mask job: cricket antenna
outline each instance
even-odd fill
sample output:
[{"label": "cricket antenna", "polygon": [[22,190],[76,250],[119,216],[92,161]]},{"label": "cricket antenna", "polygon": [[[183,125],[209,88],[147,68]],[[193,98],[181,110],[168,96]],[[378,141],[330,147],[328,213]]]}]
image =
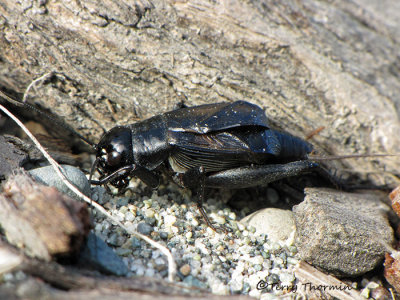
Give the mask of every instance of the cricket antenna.
[{"label": "cricket antenna", "polygon": [[11,97],[0,90],[0,97],[4,99],[10,103],[16,106],[30,109],[31,110],[38,113],[43,116],[49,120],[66,129],[89,145],[95,150],[97,150],[97,145],[86,138],[77,132],[68,125],[64,123],[63,123],[42,111],[35,107],[27,103],[16,100]]},{"label": "cricket antenna", "polygon": [[321,161],[336,160],[345,159],[356,158],[375,157],[398,156],[395,154],[354,154],[348,155],[328,156],[317,156],[310,154],[312,155],[308,155],[307,159],[313,161]]}]

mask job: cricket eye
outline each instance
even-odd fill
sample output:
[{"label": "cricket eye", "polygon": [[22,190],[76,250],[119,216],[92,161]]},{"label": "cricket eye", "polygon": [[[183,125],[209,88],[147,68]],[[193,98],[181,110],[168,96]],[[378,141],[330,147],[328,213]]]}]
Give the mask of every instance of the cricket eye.
[{"label": "cricket eye", "polygon": [[118,166],[121,162],[121,153],[120,153],[116,151],[111,151],[113,152],[108,153],[106,161],[108,165],[113,167]]}]

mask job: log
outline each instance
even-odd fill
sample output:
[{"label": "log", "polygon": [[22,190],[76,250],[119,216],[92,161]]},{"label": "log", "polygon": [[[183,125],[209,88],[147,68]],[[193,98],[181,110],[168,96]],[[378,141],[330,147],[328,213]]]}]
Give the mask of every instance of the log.
[{"label": "log", "polygon": [[[269,0],[253,2],[231,1],[178,1],[142,0],[130,1],[110,0],[75,2],[55,1],[19,2],[4,0],[0,9],[0,85],[2,89],[20,96],[34,79],[43,78],[28,92],[30,101],[47,109],[95,143],[103,132],[119,124],[126,124],[173,108],[182,101],[188,105],[244,99],[264,107],[272,125],[301,137],[324,125],[325,129],[311,139],[317,148],[329,154],[374,153],[399,153],[399,130],[400,86],[398,58],[400,19],[396,13],[400,8],[395,0],[381,5],[380,1],[357,2],[305,1],[299,2],[288,0],[277,2]],[[377,159],[346,160],[334,165],[362,174],[375,183],[397,181],[399,157],[386,157]]]},{"label": "log", "polygon": [[359,300],[364,299],[357,290],[334,277],[326,274],[320,271],[303,261],[302,260],[296,268],[295,273],[298,280],[298,289],[300,293],[302,293],[312,299],[334,299]]},{"label": "log", "polygon": [[79,253],[81,246],[84,242],[90,228],[90,220],[87,205],[73,200],[63,194],[53,187],[48,187],[35,183],[29,176],[24,173],[21,173],[11,176],[3,186],[3,191],[0,195],[0,224],[8,241],[15,246],[21,249],[29,256],[38,258],[45,261],[49,261],[56,258],[63,259],[75,256]]},{"label": "log", "polygon": [[23,263],[19,266],[19,270],[22,270],[26,276],[22,281],[6,285],[0,285],[0,299],[7,299],[100,299],[170,299],[206,299],[215,300],[230,299],[239,300],[252,299],[251,297],[243,295],[234,295],[224,296],[211,294],[205,290],[194,287],[189,287],[182,284],[172,283],[159,279],[144,277],[133,277],[129,278],[108,276],[101,275],[74,267],[68,266],[63,266],[54,262],[45,262],[30,258],[25,257]]}]

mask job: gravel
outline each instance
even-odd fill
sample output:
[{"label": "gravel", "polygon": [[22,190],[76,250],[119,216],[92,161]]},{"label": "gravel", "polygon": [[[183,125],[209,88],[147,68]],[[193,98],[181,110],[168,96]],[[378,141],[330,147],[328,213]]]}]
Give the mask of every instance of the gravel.
[{"label": "gravel", "polygon": [[[222,295],[237,294],[246,294],[260,298],[261,294],[269,293],[280,296],[284,291],[274,289],[260,291],[255,288],[260,280],[288,285],[294,284],[293,268],[298,262],[296,247],[292,243],[292,238],[285,242],[272,242],[265,234],[255,235],[255,229],[244,225],[236,221],[245,216],[238,215],[217,199],[208,199],[204,205],[212,222],[231,229],[231,233],[216,233],[206,225],[195,204],[195,198],[190,191],[181,189],[172,183],[160,186],[158,190],[150,191],[138,180],[132,180],[130,186],[133,193],[128,191],[123,198],[118,196],[108,197],[96,186],[95,194],[99,201],[126,226],[148,235],[154,240],[168,247],[177,263],[178,273],[178,280],[192,286],[210,289],[213,293]],[[116,250],[129,269],[131,275],[150,276],[156,279],[167,278],[168,270],[166,258],[158,251],[143,241],[128,235],[103,217],[95,214],[95,233]],[[220,193],[214,193],[216,198]]]}]

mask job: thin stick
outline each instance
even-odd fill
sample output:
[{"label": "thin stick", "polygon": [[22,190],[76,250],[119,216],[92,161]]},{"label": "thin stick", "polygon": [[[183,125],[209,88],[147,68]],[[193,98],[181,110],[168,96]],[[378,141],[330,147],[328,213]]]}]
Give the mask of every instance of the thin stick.
[{"label": "thin stick", "polygon": [[167,256],[168,262],[168,280],[172,282],[176,274],[176,264],[170,252],[167,248],[160,244],[154,241],[148,237],[139,233],[128,228],[119,221],[114,217],[103,207],[91,199],[80,192],[65,176],[61,167],[47,152],[29,130],[25,127],[23,123],[10,112],[6,108],[0,104],[0,109],[12,119],[24,131],[42,153],[52,166],[57,174],[68,188],[72,190],[75,194],[102,214],[130,234],[142,239],[154,247],[160,250],[163,254]]},{"label": "thin stick", "polygon": [[[68,125],[59,121],[55,118],[50,115],[46,114],[42,111],[31,105],[25,102],[21,102],[14,99],[9,96],[0,90],[0,97],[4,98],[6,100],[16,106],[26,108],[31,110],[37,113],[51,121],[56,124],[57,124],[71,132],[73,134],[81,139],[89,145],[95,149],[96,149],[96,145],[74,130]],[[24,100],[22,101],[25,101],[27,96],[26,97],[27,93],[25,93],[23,98]],[[48,76],[51,73],[47,73]],[[41,78],[45,76],[45,75],[41,77]],[[31,84],[30,87],[32,86]]]},{"label": "thin stick", "polygon": [[30,91],[30,89],[34,87],[39,81],[43,81],[54,74],[53,72],[48,72],[50,73],[46,73],[40,77],[32,81],[29,85],[25,91],[22,102],[25,103],[26,103],[28,95]]}]

